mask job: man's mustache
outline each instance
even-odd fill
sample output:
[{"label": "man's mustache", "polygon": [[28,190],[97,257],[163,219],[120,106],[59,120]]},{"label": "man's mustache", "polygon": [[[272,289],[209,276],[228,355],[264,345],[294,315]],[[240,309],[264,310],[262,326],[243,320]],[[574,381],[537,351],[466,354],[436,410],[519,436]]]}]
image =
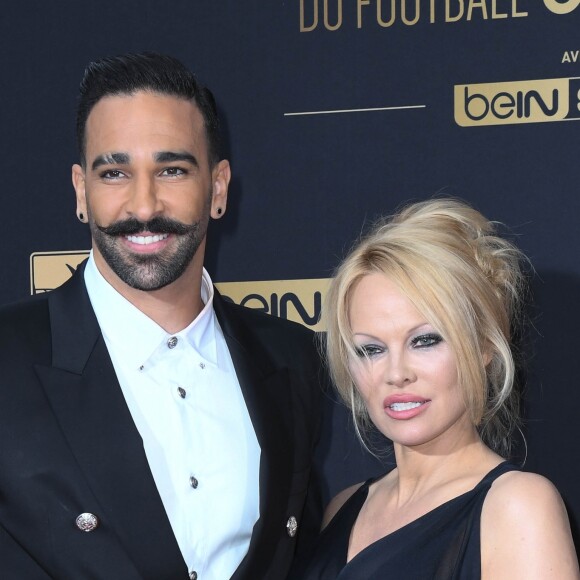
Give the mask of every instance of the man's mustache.
[{"label": "man's mustache", "polygon": [[198,224],[196,223],[189,225],[166,217],[158,216],[146,222],[142,222],[135,218],[129,218],[125,220],[120,220],[107,226],[101,226],[96,224],[98,229],[105,234],[112,236],[124,236],[138,234],[142,232],[149,232],[155,234],[168,234],[185,235],[197,229]]}]

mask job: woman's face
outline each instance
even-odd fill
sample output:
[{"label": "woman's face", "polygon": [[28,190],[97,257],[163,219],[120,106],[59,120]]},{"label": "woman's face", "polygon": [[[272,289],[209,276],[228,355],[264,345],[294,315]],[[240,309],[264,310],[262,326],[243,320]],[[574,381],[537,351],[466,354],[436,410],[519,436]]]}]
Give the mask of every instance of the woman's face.
[{"label": "woman's face", "polygon": [[460,442],[459,435],[473,432],[458,382],[456,359],[450,346],[393,282],[381,274],[370,274],[358,281],[351,298],[349,316],[357,355],[350,359],[350,370],[373,423],[382,433],[396,444],[413,447],[428,445],[439,441]]}]

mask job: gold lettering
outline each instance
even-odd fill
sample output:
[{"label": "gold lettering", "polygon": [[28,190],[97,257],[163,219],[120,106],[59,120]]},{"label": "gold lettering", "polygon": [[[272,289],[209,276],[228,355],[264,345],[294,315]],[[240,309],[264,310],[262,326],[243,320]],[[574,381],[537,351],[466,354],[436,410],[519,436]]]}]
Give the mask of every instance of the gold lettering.
[{"label": "gold lettering", "polygon": [[304,6],[305,0],[300,0],[300,32],[308,32],[313,30],[317,27],[318,21],[318,0],[313,0],[313,23],[309,26],[305,26],[305,8]]},{"label": "gold lettering", "polygon": [[528,16],[528,12],[518,12],[517,9],[517,1],[519,0],[512,0],[512,17],[524,17]]},{"label": "gold lettering", "polygon": [[574,63],[578,62],[580,53],[579,49],[575,51],[565,51],[561,62],[564,63],[570,63],[574,62]]},{"label": "gold lettering", "polygon": [[396,0],[391,0],[391,17],[389,21],[384,21],[382,18],[382,0],[377,0],[377,20],[378,24],[382,27],[389,27],[395,22],[396,12]]},{"label": "gold lettering", "polygon": [[[495,20],[528,16],[528,12],[518,9],[518,0],[356,0],[357,12],[357,28],[361,29],[363,25],[364,8],[376,4],[376,23],[384,29],[396,25],[398,20],[407,26],[416,25],[421,19],[421,8],[425,21],[429,10],[429,22],[433,24],[443,20],[447,23],[454,23],[462,20],[471,21],[478,18],[478,9],[481,19],[486,20],[490,19]],[[321,22],[328,31],[335,31],[342,27],[344,0],[324,0],[321,8],[321,0],[300,0],[300,32],[308,32],[316,29]],[[543,0],[547,7],[554,12],[554,4],[565,7],[566,14],[580,4],[580,0]],[[562,62],[570,62],[569,57],[564,54]],[[321,10],[324,14],[319,18]]]},{"label": "gold lettering", "polygon": [[471,21],[472,16],[472,12],[474,8],[481,8],[482,12],[482,18],[487,21],[488,17],[487,12],[487,8],[485,0],[469,0],[467,15],[467,21]]},{"label": "gold lettering", "polygon": [[570,13],[580,6],[580,0],[565,0],[563,3],[559,0],[544,0],[544,3],[547,8],[554,13],[561,15]]},{"label": "gold lettering", "polygon": [[324,23],[325,27],[330,31],[334,31],[338,29],[342,24],[342,0],[338,0],[338,5],[337,9],[338,11],[336,24],[330,25],[328,18],[328,0],[324,0]]},{"label": "gold lettering", "polygon": [[370,4],[370,0],[357,0],[357,26],[359,29],[362,28],[362,6],[364,5],[368,5]]},{"label": "gold lettering", "polygon": [[508,17],[508,13],[498,13],[497,10],[497,0],[492,0],[492,19],[503,19]]},{"label": "gold lettering", "polygon": [[415,16],[413,20],[408,20],[406,16],[407,8],[406,10],[407,0],[401,0],[401,17],[404,24],[409,25],[413,25],[417,23],[420,17],[420,5],[419,7],[420,0],[415,0]]},{"label": "gold lettering", "polygon": [[451,16],[451,12],[450,3],[454,0],[446,0],[446,4],[445,21],[448,22],[456,22],[460,20],[463,16],[464,12],[464,0],[457,0],[459,11],[456,16]]}]

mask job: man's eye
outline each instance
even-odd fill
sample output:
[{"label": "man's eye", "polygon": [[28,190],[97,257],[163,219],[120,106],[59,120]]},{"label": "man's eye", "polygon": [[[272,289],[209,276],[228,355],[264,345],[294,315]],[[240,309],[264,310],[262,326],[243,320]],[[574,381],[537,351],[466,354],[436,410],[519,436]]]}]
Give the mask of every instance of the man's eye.
[{"label": "man's eye", "polygon": [[423,335],[413,338],[412,343],[413,347],[422,348],[427,347],[434,346],[442,342],[443,338],[439,335],[435,333],[431,333]]},{"label": "man's eye", "polygon": [[361,345],[356,347],[355,351],[358,357],[363,358],[372,358],[372,357],[382,353],[384,350],[383,348],[377,345],[371,344],[366,345]]},{"label": "man's eye", "polygon": [[183,168],[177,167],[171,167],[164,169],[161,173],[161,175],[172,176],[184,175],[186,172]]},{"label": "man's eye", "polygon": [[123,177],[124,177],[124,173],[119,170],[105,170],[100,174],[101,178],[106,179],[119,179]]}]

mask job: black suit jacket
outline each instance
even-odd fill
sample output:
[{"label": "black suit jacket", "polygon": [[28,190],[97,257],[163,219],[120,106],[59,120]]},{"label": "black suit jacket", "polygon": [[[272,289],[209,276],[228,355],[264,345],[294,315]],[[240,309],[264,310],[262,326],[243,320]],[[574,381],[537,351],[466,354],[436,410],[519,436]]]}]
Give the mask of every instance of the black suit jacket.
[{"label": "black suit jacket", "polygon": [[[188,572],[153,480],[142,444],[119,385],[85,287],[82,270],[56,291],[0,310],[0,576],[3,580],[26,579],[187,580]],[[317,510],[308,508],[309,516],[302,521],[319,418],[319,364],[311,333],[303,327],[226,302],[216,293],[214,307],[225,336],[262,452],[260,468],[260,518],[254,528],[249,551],[232,578],[236,580],[283,579],[287,575],[297,539],[289,536],[285,527],[290,515],[299,521],[299,534],[317,528]],[[87,534],[75,526],[76,517],[86,511],[98,516],[100,526]]]}]

